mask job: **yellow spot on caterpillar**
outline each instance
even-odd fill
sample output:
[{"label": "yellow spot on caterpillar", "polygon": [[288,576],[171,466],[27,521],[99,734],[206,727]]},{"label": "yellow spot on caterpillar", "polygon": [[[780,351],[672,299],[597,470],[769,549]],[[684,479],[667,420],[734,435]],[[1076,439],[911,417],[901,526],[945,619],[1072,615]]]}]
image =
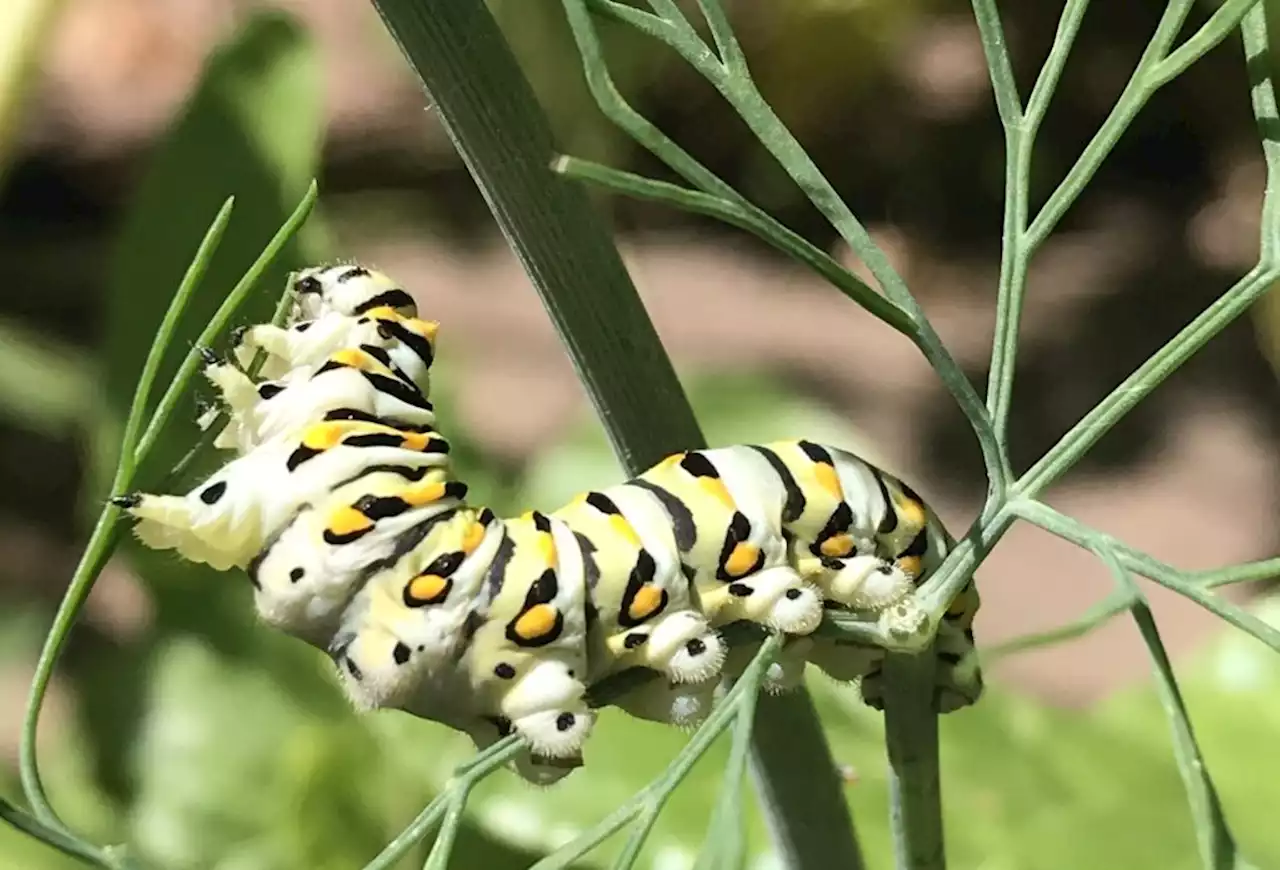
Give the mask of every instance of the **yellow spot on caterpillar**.
[{"label": "yellow spot on caterpillar", "polygon": [[631,620],[642,621],[655,614],[662,604],[662,590],[654,585],[645,585],[638,590],[632,600],[628,609],[628,615]]},{"label": "yellow spot on caterpillar", "polygon": [[723,482],[717,478],[699,477],[698,482],[708,494],[717,499],[731,510],[737,509],[731,495]]},{"label": "yellow spot on caterpillar", "polygon": [[425,450],[430,439],[432,433],[402,432],[403,446],[407,449],[421,452]]},{"label": "yellow spot on caterpillar", "polygon": [[910,578],[914,579],[919,576],[922,568],[922,562],[919,556],[905,556],[898,558],[895,562],[896,566],[905,574]]},{"label": "yellow spot on caterpillar", "polygon": [[557,558],[557,550],[553,536],[549,533],[540,533],[538,543],[540,553],[543,559],[548,566],[555,566]]},{"label": "yellow spot on caterpillar", "polygon": [[470,554],[480,545],[486,533],[486,527],[478,522],[472,524],[465,534],[461,547],[464,552]]},{"label": "yellow spot on caterpillar", "polygon": [[373,526],[373,521],[355,508],[350,506],[342,506],[334,511],[330,517],[328,529],[335,536],[343,537],[360,532]]},{"label": "yellow spot on caterpillar", "polygon": [[321,422],[308,427],[305,431],[302,438],[302,445],[310,450],[322,451],[330,449],[337,445],[345,433],[345,429],[339,422]]},{"label": "yellow spot on caterpillar", "polygon": [[513,626],[514,633],[523,640],[534,641],[544,637],[555,629],[557,611],[549,604],[540,604],[534,606],[518,617]]},{"label": "yellow spot on caterpillar", "polygon": [[610,516],[609,520],[610,524],[616,533],[625,539],[634,546],[639,546],[641,542],[635,530],[626,520],[623,516],[614,514]]},{"label": "yellow spot on caterpillar", "polygon": [[441,499],[445,493],[445,484],[437,481],[406,488],[400,493],[400,497],[411,506],[421,506]]},{"label": "yellow spot on caterpillar", "polygon": [[384,305],[368,310],[365,315],[375,320],[386,321],[401,321],[403,318],[390,306]]},{"label": "yellow spot on caterpillar", "polygon": [[832,535],[821,543],[820,548],[823,555],[833,558],[842,558],[851,554],[856,546],[852,536],[846,533]]},{"label": "yellow spot on caterpillar", "polygon": [[898,512],[900,517],[906,524],[917,528],[923,526],[927,520],[923,506],[918,502],[903,495],[898,505]]},{"label": "yellow spot on caterpillar", "polygon": [[759,549],[751,544],[743,542],[737,544],[725,562],[724,567],[725,572],[734,577],[740,577],[750,570],[755,564],[759,556]]},{"label": "yellow spot on caterpillar", "polygon": [[427,321],[416,318],[405,318],[403,321],[405,326],[411,330],[424,336],[429,341],[434,341],[439,328],[439,323],[434,321]]},{"label": "yellow spot on caterpillar", "polygon": [[343,365],[351,366],[357,368],[363,368],[367,366],[370,358],[363,352],[354,348],[347,348],[338,351],[333,354],[330,359]]},{"label": "yellow spot on caterpillar", "polygon": [[446,596],[451,586],[449,579],[432,574],[422,574],[413,578],[408,585],[407,596],[414,601],[425,604],[434,604],[442,602]]},{"label": "yellow spot on caterpillar", "polygon": [[668,468],[681,462],[687,454],[685,452],[681,452],[668,456],[659,463],[659,467]]},{"label": "yellow spot on caterpillar", "polygon": [[835,498],[842,499],[843,493],[837,472],[831,464],[823,462],[814,464],[814,474],[818,484]]}]

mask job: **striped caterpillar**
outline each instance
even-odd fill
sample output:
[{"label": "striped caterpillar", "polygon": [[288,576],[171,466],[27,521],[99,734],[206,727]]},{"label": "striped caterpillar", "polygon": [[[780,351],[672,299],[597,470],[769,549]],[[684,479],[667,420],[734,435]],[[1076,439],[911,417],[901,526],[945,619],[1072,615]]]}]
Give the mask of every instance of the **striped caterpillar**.
[{"label": "striped caterpillar", "polygon": [[[952,541],[922,499],[903,482],[840,449],[802,440],[684,452],[669,457],[630,481],[582,494],[557,510],[504,519],[467,502],[467,485],[451,476],[448,441],[437,432],[428,390],[437,324],[419,319],[413,299],[385,275],[353,265],[308,269],[292,281],[293,307],[287,326],[257,325],[237,331],[227,361],[206,351],[204,371],[230,416],[214,443],[236,455],[186,495],[126,494],[113,499],[136,520],[135,534],[145,544],[221,570],[242,569],[249,575],[261,620],[329,653],[348,697],[360,708],[395,708],[465,731],[481,749],[515,730],[531,745],[513,764],[526,780],[550,784],[577,766],[595,719],[585,690],[607,676],[640,666],[660,674],[613,702],[634,716],[689,727],[707,716],[721,676],[739,673],[752,650],[727,647],[719,629],[743,620],[791,635],[765,686],[779,692],[797,684],[809,662],[838,680],[860,680],[864,701],[880,708],[882,650],[812,635],[827,608],[841,608],[900,622],[918,616],[911,594],[947,553]],[[939,627],[936,705],[943,713],[976,702],[983,688],[976,669],[963,676],[956,665],[973,644],[971,625],[980,601],[972,581],[959,595]],[[268,358],[257,382],[242,369],[260,351]]]}]

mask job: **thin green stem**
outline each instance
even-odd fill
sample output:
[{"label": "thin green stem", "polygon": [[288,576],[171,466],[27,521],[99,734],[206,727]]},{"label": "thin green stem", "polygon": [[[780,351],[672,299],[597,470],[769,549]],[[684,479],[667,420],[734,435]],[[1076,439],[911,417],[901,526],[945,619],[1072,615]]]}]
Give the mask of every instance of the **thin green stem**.
[{"label": "thin green stem", "polygon": [[1023,110],[1016,81],[1012,69],[999,13],[994,0],[972,0],[974,16],[978,26],[999,115],[1002,124],[1006,129],[1019,127],[1023,118]]},{"label": "thin green stem", "polygon": [[[902,309],[916,326],[916,343],[974,428],[986,466],[992,495],[1003,492],[1009,479],[1008,465],[995,436],[987,410],[970,381],[951,356],[887,257],[758,91],[748,75],[733,75],[715,59],[702,41],[675,28],[651,26],[640,29],[671,47],[722,94],[759,140],[814,205],[865,264],[890,301]],[[584,58],[589,83],[608,78],[586,7],[635,26],[635,16],[625,11],[631,8],[605,0],[563,0]],[[685,153],[659,133],[662,142],[638,140],[683,175],[688,167]],[[614,121],[621,99],[609,81],[608,88],[591,88],[602,108]],[[632,127],[652,127],[627,106],[627,131]],[[739,194],[709,187],[686,175],[698,188],[734,199]]]},{"label": "thin green stem", "polygon": [[1090,181],[1138,112],[1158,87],[1151,84],[1150,71],[1164,58],[1193,4],[1193,0],[1171,0],[1165,10],[1131,77],[1110,113],[1063,180],[1050,196],[1027,230],[1027,247],[1030,252],[1038,249]]},{"label": "thin green stem", "polygon": [[1079,421],[1037,462],[1016,483],[1014,489],[1019,496],[1034,498],[1076,464],[1102,436],[1211,339],[1242,314],[1269,289],[1280,273],[1280,269],[1255,267],[1152,356]]},{"label": "thin green stem", "polygon": [[[36,665],[24,717],[20,750],[20,774],[25,794],[37,818],[47,825],[66,831],[47,798],[40,778],[36,746],[40,713],[54,669],[80,611],[119,538],[119,508],[108,503],[101,512],[47,634]],[[119,459],[112,491],[118,493],[128,488],[158,439],[181,391],[185,389],[194,370],[193,353],[163,396],[147,428],[134,449],[129,449],[138,427],[155,373],[155,360],[161,359],[171,342],[178,315],[205,272],[227,211],[225,205],[199,250],[157,333],[128,417],[134,421],[133,434],[127,435]],[[239,306],[248,290],[294,231],[299,227],[315,200],[317,191],[314,181],[301,204],[267,249],[241,281],[201,336],[200,342],[211,342]]]},{"label": "thin green stem", "polygon": [[1033,87],[1023,121],[1023,128],[1028,138],[1034,139],[1045,116],[1089,6],[1089,0],[1068,0],[1062,12],[1050,51]]},{"label": "thin green stem", "polygon": [[1280,578],[1280,557],[1223,568],[1190,573],[1188,579],[1207,589],[1227,585],[1243,583],[1273,581]]},{"label": "thin green stem", "polygon": [[1220,43],[1239,26],[1246,13],[1257,4],[1259,0],[1225,0],[1214,12],[1208,21],[1190,38],[1151,69],[1147,81],[1148,87],[1153,92],[1177,77],[1201,57]]},{"label": "thin green stem", "polygon": [[1218,796],[1199,748],[1170,661],[1148,602],[1115,552],[1102,543],[1092,549],[1111,571],[1119,588],[1126,590],[1133,599],[1131,611],[1152,659],[1160,702],[1169,722],[1176,761],[1187,795],[1202,865],[1207,870],[1228,870],[1236,866],[1237,849],[1222,810]]},{"label": "thin green stem", "polygon": [[173,381],[162,397],[138,445],[135,461],[148,454],[156,443],[200,363],[199,348],[210,346],[222,333],[271,265],[307,219],[318,197],[318,186],[313,180],[300,202],[266,247],[229,293],[196,340],[196,346],[187,355]]},{"label": "thin green stem", "polygon": [[[459,798],[464,804],[466,795],[475,784],[528,747],[519,735],[512,734],[473,756],[455,770],[454,775],[441,791],[405,829],[365,866],[363,870],[388,870],[424,840]],[[432,856],[437,851],[433,847]]]},{"label": "thin green stem", "polygon": [[717,52],[723,64],[731,75],[746,77],[750,75],[746,58],[744,54],[722,6],[713,0],[698,0],[698,4],[709,26]]},{"label": "thin green stem", "polygon": [[1083,636],[1129,609],[1134,600],[1132,593],[1126,589],[1117,588],[1107,595],[1104,599],[1088,609],[1083,615],[1069,623],[1040,632],[1023,635],[990,646],[981,651],[980,660],[984,667],[1015,654]]},{"label": "thin green stem", "polygon": [[883,664],[885,732],[889,767],[890,821],[897,870],[943,870],[946,865],[943,831],[938,739],[938,717],[933,705],[937,659],[931,651],[915,655],[889,653]]},{"label": "thin green stem", "polygon": [[60,826],[51,826],[29,815],[0,796],[0,819],[19,831],[66,855],[91,866],[112,870],[117,870],[118,866],[107,851],[83,841]]},{"label": "thin green stem", "polygon": [[[200,435],[196,443],[169,471],[156,487],[156,491],[166,492],[172,489],[207,451],[221,430],[229,420],[229,414],[223,409]],[[272,325],[281,326],[287,319],[293,303],[293,294],[287,288],[279,300],[271,321]],[[255,379],[268,358],[265,351],[258,350],[245,371],[250,377]],[[287,286],[292,287],[292,279]]]},{"label": "thin green stem", "polygon": [[1275,136],[1280,117],[1274,83],[1271,78],[1275,54],[1269,48],[1269,20],[1266,3],[1258,3],[1244,18],[1241,25],[1242,37],[1247,72],[1250,80],[1251,104],[1260,139],[1266,169],[1267,183],[1263,201],[1260,234],[1260,260],[1262,264],[1276,265],[1280,247],[1280,199],[1271,192],[1280,181],[1280,140]]},{"label": "thin green stem", "polygon": [[184,311],[194,292],[202,281],[229,223],[234,204],[234,197],[228,197],[216,215],[187,270],[163,318],[147,356],[135,390],[121,441],[120,456],[111,492],[116,492],[123,481],[132,477],[137,463],[137,450],[142,429],[142,423],[158,371]]},{"label": "thin green stem", "polygon": [[974,6],[1005,137],[1006,163],[1001,267],[999,280],[995,331],[988,379],[987,406],[995,433],[1007,454],[1008,420],[1011,409],[1021,317],[1030,262],[1034,249],[1026,240],[1031,163],[1038,129],[1054,93],[1088,5],[1088,0],[1069,0],[1062,13],[1052,47],[1035,84],[1025,115],[1021,107],[995,0],[974,0]]},{"label": "thin green stem", "polygon": [[[120,510],[107,504],[100,514],[42,647],[30,688],[23,724],[19,759],[20,775],[25,797],[39,821],[69,834],[47,798],[39,772],[37,738],[40,714],[51,677],[68,635],[98,575],[106,563],[119,537],[114,525]],[[229,221],[234,200],[228,197],[206,232],[172,299],[144,363],[126,421],[111,491],[117,492],[132,480],[137,465],[139,433],[160,364],[171,343],[178,321],[205,274]]]},{"label": "thin green stem", "polygon": [[[632,821],[639,818],[637,829],[649,830],[668,798],[720,734],[740,715],[744,696],[758,693],[765,671],[780,647],[782,640],[780,635],[768,635],[749,665],[661,775],[595,826],[534,864],[529,870],[560,870],[571,866],[589,851]],[[637,856],[644,837],[636,838],[629,839],[615,866],[630,866]]]},{"label": "thin green stem", "polygon": [[1078,546],[1092,550],[1098,547],[1105,547],[1113,552],[1124,567],[1182,595],[1259,640],[1274,650],[1280,653],[1280,630],[1241,608],[1207,591],[1189,575],[1134,548],[1115,538],[1060,513],[1043,503],[1029,500],[1020,500],[1010,504],[1010,510],[1020,517]]},{"label": "thin green stem", "polygon": [[745,833],[742,821],[742,785],[749,763],[758,691],[745,694],[733,726],[731,748],[720,790],[711,818],[695,870],[729,870],[742,867],[745,857]]},{"label": "thin green stem", "polygon": [[560,156],[552,165],[554,171],[567,177],[591,183],[630,197],[663,203],[683,210],[713,217],[745,230],[809,267],[870,313],[897,331],[914,339],[915,327],[902,311],[819,248],[781,224],[765,212],[744,199],[731,200],[569,156]]}]

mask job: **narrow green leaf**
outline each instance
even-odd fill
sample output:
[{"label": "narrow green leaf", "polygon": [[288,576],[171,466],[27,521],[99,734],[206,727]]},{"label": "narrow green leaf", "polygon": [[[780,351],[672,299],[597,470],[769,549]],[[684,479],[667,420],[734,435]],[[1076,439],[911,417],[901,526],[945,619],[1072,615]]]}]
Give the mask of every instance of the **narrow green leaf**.
[{"label": "narrow green leaf", "polygon": [[[176,324],[171,343],[157,369],[157,383],[170,383],[200,332],[234,284],[256,258],[299,201],[315,173],[319,153],[322,113],[318,58],[310,39],[291,17],[279,12],[265,12],[253,16],[230,41],[218,48],[208,62],[200,82],[144,174],[116,243],[107,290],[108,301],[104,340],[106,396],[113,413],[121,420],[141,372],[146,352],[193,253],[193,245],[228,195],[236,198],[235,217],[210,264],[201,289]],[[306,264],[301,242],[293,241],[271,267],[240,316],[243,321],[268,320],[289,271]],[[176,443],[162,446],[159,464],[171,466],[182,453]],[[99,467],[110,464],[115,456],[100,456]],[[147,405],[148,413],[160,399],[153,395]]]}]

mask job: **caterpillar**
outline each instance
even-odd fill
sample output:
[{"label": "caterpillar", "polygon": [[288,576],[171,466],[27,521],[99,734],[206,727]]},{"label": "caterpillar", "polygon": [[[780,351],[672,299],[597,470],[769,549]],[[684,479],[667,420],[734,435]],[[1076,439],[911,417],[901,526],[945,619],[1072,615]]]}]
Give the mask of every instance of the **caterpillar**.
[{"label": "caterpillar", "polygon": [[[480,749],[515,731],[530,745],[512,764],[526,780],[547,785],[579,766],[595,717],[586,689],[608,676],[639,667],[659,674],[614,702],[633,716],[690,727],[706,716],[722,676],[740,673],[752,649],[726,645],[720,629],[744,620],[790,636],[765,686],[779,692],[797,684],[809,662],[842,682],[860,680],[865,702],[882,708],[881,650],[813,635],[827,608],[871,614],[910,613],[913,592],[946,555],[953,542],[922,498],[904,482],[838,447],[798,440],[680,452],[624,483],[583,493],[556,510],[505,518],[467,501],[467,485],[454,477],[428,395],[438,324],[420,319],[413,298],[387,276],[359,265],[305,269],[291,280],[293,306],[285,326],[255,325],[235,331],[227,358],[204,351],[204,370],[228,419],[213,443],[234,456],[184,495],[127,493],[112,499],[134,519],[134,532],[144,545],[248,576],[261,621],[328,653],[347,696],[359,709],[395,708],[466,732]],[[938,629],[935,704],[942,713],[973,704],[983,692],[981,672],[958,668],[974,641],[971,624],[981,602],[972,580],[955,599]],[[244,370],[259,352],[267,357],[257,380]],[[219,415],[215,409],[200,418],[206,429]]]}]

